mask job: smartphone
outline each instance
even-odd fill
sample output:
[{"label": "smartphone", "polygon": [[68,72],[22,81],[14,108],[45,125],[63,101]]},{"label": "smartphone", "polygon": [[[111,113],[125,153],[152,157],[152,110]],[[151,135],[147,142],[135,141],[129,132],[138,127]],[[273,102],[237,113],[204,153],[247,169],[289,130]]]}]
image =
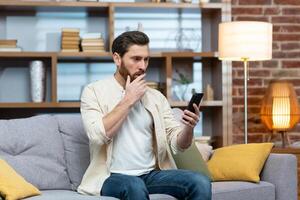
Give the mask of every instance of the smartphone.
[{"label": "smartphone", "polygon": [[191,111],[191,112],[195,113],[195,108],[194,110],[193,103],[195,103],[198,107],[203,97],[203,93],[194,93],[190,101],[189,102],[188,107],[187,105],[187,110]]}]

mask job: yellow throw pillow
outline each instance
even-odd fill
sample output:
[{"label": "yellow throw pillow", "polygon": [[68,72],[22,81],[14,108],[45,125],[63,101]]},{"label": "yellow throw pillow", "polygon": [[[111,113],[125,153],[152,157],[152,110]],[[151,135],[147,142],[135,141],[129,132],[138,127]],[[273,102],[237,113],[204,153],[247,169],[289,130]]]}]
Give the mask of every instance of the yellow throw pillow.
[{"label": "yellow throw pillow", "polygon": [[217,149],[215,151],[212,157],[208,162],[208,168],[211,174],[213,181],[242,181],[259,182],[260,178],[259,176],[264,164],[270,153],[274,143],[254,143],[251,144],[234,145]]},{"label": "yellow throw pillow", "polygon": [[38,189],[31,184],[29,183],[21,176],[10,166],[6,163],[6,161],[0,159],[0,196],[1,196],[6,200],[14,200],[21,199],[27,197],[36,195],[40,195],[41,193]]}]

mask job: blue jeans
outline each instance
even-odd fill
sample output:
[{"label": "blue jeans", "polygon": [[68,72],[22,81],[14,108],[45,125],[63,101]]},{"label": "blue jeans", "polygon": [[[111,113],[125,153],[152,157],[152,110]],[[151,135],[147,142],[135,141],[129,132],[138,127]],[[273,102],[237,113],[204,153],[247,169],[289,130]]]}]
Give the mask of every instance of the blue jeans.
[{"label": "blue jeans", "polygon": [[138,176],[132,176],[114,173],[110,175],[110,177],[106,179],[102,187],[101,194],[103,196],[109,196],[117,198],[123,200],[149,200],[149,194],[167,194],[172,196],[180,200],[211,200],[211,183],[209,179],[204,175],[190,171],[186,170],[154,170],[149,173],[144,175]]}]

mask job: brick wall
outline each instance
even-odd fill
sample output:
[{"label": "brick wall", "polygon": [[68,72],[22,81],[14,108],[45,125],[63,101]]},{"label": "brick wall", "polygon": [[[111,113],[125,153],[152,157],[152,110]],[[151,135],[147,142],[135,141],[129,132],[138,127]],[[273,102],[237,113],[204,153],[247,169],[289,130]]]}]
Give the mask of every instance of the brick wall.
[{"label": "brick wall", "polygon": [[[300,0],[232,0],[232,21],[250,20],[271,22],[273,25],[273,59],[269,61],[259,62],[250,62],[250,80],[248,83],[248,128],[249,142],[261,142],[264,134],[269,133],[260,120],[260,107],[262,98],[270,81],[270,80],[279,79],[289,80],[294,84],[298,97],[300,97]],[[233,143],[243,143],[243,106],[244,102],[243,93],[243,67],[242,63],[233,62],[233,67]],[[293,130],[291,135],[297,135],[300,131],[299,126]]]}]

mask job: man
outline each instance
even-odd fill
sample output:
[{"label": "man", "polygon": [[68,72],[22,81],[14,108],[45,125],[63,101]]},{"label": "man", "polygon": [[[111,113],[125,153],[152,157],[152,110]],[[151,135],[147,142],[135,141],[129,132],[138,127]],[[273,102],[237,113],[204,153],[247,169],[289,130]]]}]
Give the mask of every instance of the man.
[{"label": "man", "polygon": [[201,174],[185,170],[177,170],[171,155],[171,150],[175,153],[189,147],[193,138],[193,129],[199,120],[199,107],[194,104],[195,113],[185,110],[182,117],[183,126],[175,120],[170,107],[165,97],[158,91],[147,87],[145,79],[149,58],[149,38],[143,32],[131,31],[122,34],[115,39],[112,46],[113,59],[117,67],[114,76],[88,85],[83,91],[81,99],[81,110],[83,122],[90,142],[90,154],[91,162],[78,189],[80,193],[115,197],[124,200],[142,200],[149,199],[149,194],[161,193],[173,196],[178,199],[199,200],[206,200],[211,199],[211,184],[209,179]]}]

